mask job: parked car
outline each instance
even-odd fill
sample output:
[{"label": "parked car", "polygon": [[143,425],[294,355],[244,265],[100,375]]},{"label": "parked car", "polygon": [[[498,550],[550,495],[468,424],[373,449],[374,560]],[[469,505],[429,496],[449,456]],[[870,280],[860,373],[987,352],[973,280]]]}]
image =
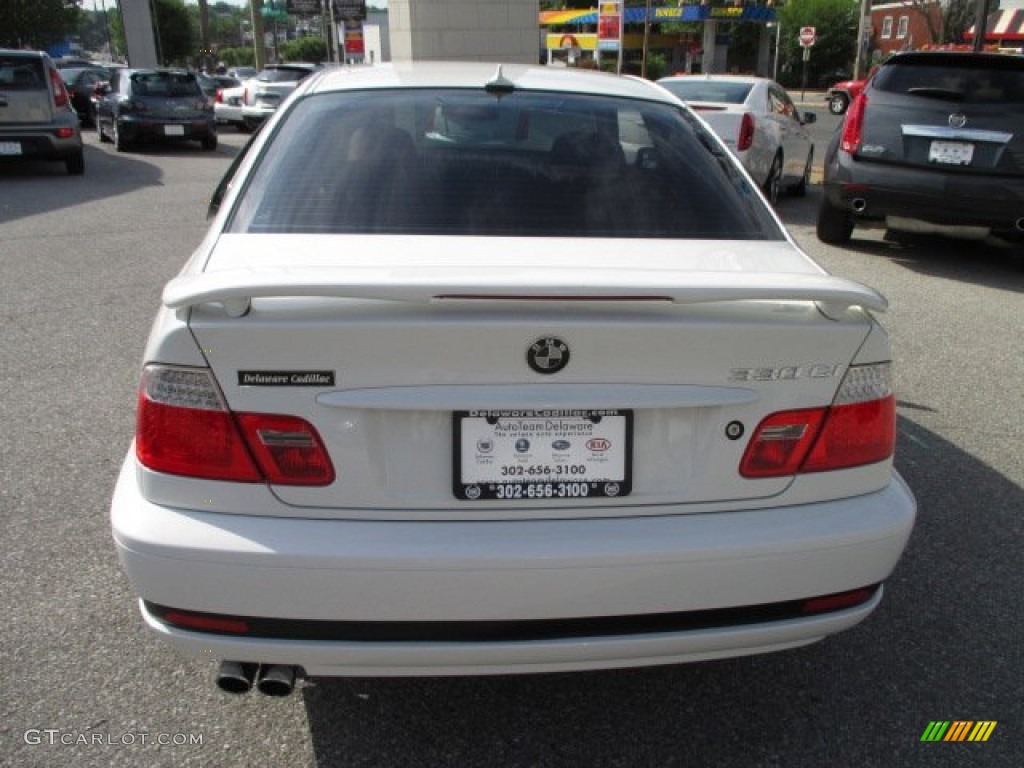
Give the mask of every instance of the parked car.
[{"label": "parked car", "polygon": [[211,151],[217,148],[217,133],[212,101],[203,92],[195,73],[176,69],[121,69],[114,72],[109,83],[100,87],[96,121],[100,142],[113,142],[118,151],[123,151],[139,141],[195,140],[200,142],[204,150]]},{"label": "parked car", "polygon": [[825,96],[830,112],[835,115],[841,115],[845,113],[851,103],[862,91],[877,67],[874,67],[864,79],[849,79],[837,82],[828,89]]},{"label": "parked car", "polygon": [[896,232],[932,233],[971,238],[994,238],[1019,248],[1024,239],[1024,58],[999,54],[960,52],[917,52],[894,55],[881,66],[847,113],[841,130],[831,139],[825,155],[824,194],[817,221],[818,238],[833,245],[848,242],[857,226],[885,227]]},{"label": "parked car", "polygon": [[242,110],[242,118],[247,130],[252,131],[264,122],[291,93],[301,81],[320,68],[319,65],[304,63],[269,64],[256,75],[245,82]]},{"label": "parked car", "polygon": [[242,113],[242,106],[245,94],[245,85],[241,84],[235,87],[225,88],[217,90],[214,101],[214,111],[217,123],[231,125],[243,132],[250,132],[250,128],[243,118]]},{"label": "parked car", "polygon": [[72,108],[70,98],[59,71],[46,53],[41,51],[0,49],[0,161],[19,160],[27,158],[62,161],[70,175],[84,174],[84,150],[78,116]]},{"label": "parked car", "polygon": [[109,81],[111,74],[111,70],[96,67],[80,68],[69,68],[60,69],[60,74],[68,91],[72,106],[78,116],[81,123],[87,125],[94,125],[94,112],[91,97],[98,84]]},{"label": "parked car", "polygon": [[256,75],[258,71],[255,67],[243,66],[228,68],[226,72],[227,75],[241,81],[246,80]]},{"label": "parked car", "polygon": [[645,79],[524,65],[419,62],[320,72],[308,78],[239,155],[211,199],[211,230],[163,294],[141,372],[136,434],[117,483],[111,510],[114,542],[149,628],[195,659],[222,658],[218,681],[223,690],[287,694],[298,676],[480,674],[575,670],[683,662],[793,648],[853,626],[874,611],[913,526],[915,500],[893,468],[895,413],[888,336],[873,315],[887,305],[874,289],[827,273],[800,250],[724,144],[679,99]]},{"label": "parked car", "polygon": [[211,101],[215,99],[216,94],[219,89],[236,87],[241,85],[241,81],[234,77],[223,75],[211,75],[198,72],[196,76],[203,91]]},{"label": "parked car", "polygon": [[817,120],[813,112],[799,113],[787,92],[774,81],[755,77],[705,74],[693,76],[682,75],[663,78],[657,82],[698,112],[724,141],[775,205],[782,190],[801,196],[806,193],[812,171],[814,146],[806,125]]}]

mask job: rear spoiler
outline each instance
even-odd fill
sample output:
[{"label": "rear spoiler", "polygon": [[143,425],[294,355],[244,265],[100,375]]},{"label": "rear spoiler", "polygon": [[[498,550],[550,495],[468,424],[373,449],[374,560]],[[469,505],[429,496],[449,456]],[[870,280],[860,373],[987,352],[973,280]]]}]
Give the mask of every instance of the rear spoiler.
[{"label": "rear spoiler", "polygon": [[320,297],[427,303],[442,301],[636,301],[660,301],[681,304],[746,301],[810,301],[818,303],[824,313],[833,317],[854,306],[884,312],[889,304],[880,292],[856,282],[827,274],[734,272],[700,272],[680,270],[644,270],[592,268],[582,272],[574,269],[456,268],[366,268],[309,268],[218,271],[180,276],[168,282],[163,293],[163,304],[170,309],[184,309],[208,303],[220,303],[231,317],[246,315],[252,299],[264,297]]}]

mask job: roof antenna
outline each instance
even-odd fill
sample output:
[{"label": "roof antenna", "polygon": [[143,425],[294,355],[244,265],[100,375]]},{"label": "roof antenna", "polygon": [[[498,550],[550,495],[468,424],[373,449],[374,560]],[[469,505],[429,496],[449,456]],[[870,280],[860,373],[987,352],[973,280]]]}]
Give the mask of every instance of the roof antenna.
[{"label": "roof antenna", "polygon": [[500,94],[513,92],[515,89],[515,84],[510,80],[504,76],[502,69],[502,65],[499,64],[494,77],[485,84],[485,91],[489,93],[496,93]]}]

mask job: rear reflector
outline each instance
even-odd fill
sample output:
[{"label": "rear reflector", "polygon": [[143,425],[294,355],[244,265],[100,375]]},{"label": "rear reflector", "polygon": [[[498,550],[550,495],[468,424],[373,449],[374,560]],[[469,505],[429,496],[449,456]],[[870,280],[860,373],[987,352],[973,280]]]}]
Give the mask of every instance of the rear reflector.
[{"label": "rear reflector", "polygon": [[845,376],[831,407],[787,411],[771,414],[762,421],[754,432],[741,461],[740,475],[751,478],[777,477],[801,473],[829,471],[875,463],[887,459],[893,454],[896,434],[895,399],[891,391],[889,363],[851,366]]},{"label": "rear reflector", "polygon": [[201,631],[237,634],[244,634],[249,632],[248,624],[244,621],[236,618],[224,617],[213,614],[187,612],[178,610],[171,610],[160,615],[161,619],[167,623],[181,628]]},{"label": "rear reflector", "polygon": [[205,369],[150,365],[145,367],[140,385],[136,435],[136,452],[139,462],[153,470],[175,475],[238,482],[267,482],[283,485],[327,485],[334,481],[335,474],[325,446],[313,426],[300,417],[272,414],[250,413],[233,414],[226,406],[211,372]]},{"label": "rear reflector", "polygon": [[869,601],[876,591],[878,587],[870,587],[809,599],[802,604],[802,614],[819,614],[853,607]]}]

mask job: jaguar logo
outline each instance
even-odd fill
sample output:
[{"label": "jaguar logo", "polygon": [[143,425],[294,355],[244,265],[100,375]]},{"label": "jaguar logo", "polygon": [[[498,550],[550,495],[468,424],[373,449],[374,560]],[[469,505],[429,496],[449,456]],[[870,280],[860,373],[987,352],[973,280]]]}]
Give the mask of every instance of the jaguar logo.
[{"label": "jaguar logo", "polygon": [[949,116],[948,121],[949,126],[953,128],[963,128],[967,122],[967,117],[961,113],[954,113]]},{"label": "jaguar logo", "polygon": [[538,339],[530,346],[527,352],[527,362],[531,369],[538,373],[545,374],[553,374],[565,368],[569,361],[570,353],[567,344],[559,338],[551,336]]}]

